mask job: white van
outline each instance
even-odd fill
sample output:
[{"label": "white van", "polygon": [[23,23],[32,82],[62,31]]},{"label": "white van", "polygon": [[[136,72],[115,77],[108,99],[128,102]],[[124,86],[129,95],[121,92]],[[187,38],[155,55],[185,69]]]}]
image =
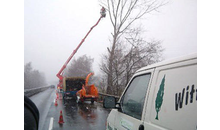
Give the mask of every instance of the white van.
[{"label": "white van", "polygon": [[103,106],[106,108],[113,108],[110,113],[107,119],[106,129],[109,130],[197,130],[197,54],[192,55],[188,56],[174,60],[157,63],[156,64],[144,67],[138,70],[131,79],[121,96],[118,102],[116,104],[116,99],[113,97],[107,97],[104,99]]}]

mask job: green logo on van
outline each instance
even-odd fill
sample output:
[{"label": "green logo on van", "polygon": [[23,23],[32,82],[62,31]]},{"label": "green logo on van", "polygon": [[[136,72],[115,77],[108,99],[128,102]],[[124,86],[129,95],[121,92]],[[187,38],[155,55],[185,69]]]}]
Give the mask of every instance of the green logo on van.
[{"label": "green logo on van", "polygon": [[165,82],[165,74],[161,82],[160,87],[158,91],[157,96],[155,102],[155,109],[157,113],[156,118],[154,119],[159,120],[158,116],[158,112],[160,111],[163,101],[164,90]]}]

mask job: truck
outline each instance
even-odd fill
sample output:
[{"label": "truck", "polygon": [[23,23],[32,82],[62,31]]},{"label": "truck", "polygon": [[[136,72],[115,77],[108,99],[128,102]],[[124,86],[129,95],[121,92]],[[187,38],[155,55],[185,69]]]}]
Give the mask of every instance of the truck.
[{"label": "truck", "polygon": [[186,56],[171,60],[158,63],[141,68],[137,70],[127,85],[119,100],[116,103],[116,98],[112,96],[106,97],[103,102],[104,108],[112,109],[110,113],[107,118],[106,127],[107,130],[138,130],[136,129],[143,130],[197,130],[197,54],[192,54]]},{"label": "truck", "polygon": [[72,58],[76,53],[83,43],[94,27],[96,27],[102,18],[106,17],[106,11],[104,7],[102,7],[100,13],[101,14],[98,20],[95,25],[90,28],[90,29],[78,45],[74,51],[73,49],[73,51],[70,56],[69,56],[67,60],[56,75],[59,79],[59,83],[57,85],[57,89],[60,90],[58,91],[63,90],[63,85],[64,83],[62,82],[66,80],[64,78],[66,77],[63,76],[64,70],[65,69]]},{"label": "truck", "polygon": [[76,101],[78,102],[76,103],[82,103],[87,100],[91,101],[91,103],[94,103],[94,101],[97,101],[98,97],[98,91],[97,87],[93,84],[89,85],[88,82],[89,82],[89,78],[93,75],[95,74],[93,73],[89,73],[86,78],[80,77],[64,77],[63,82],[63,89],[62,94],[64,101],[70,98]]},{"label": "truck", "polygon": [[[63,76],[64,70],[65,69],[72,58],[76,53],[83,43],[94,27],[96,27],[100,21],[100,20],[106,16],[106,11],[104,7],[102,7],[100,13],[101,14],[98,20],[94,26],[92,26],[85,36],[76,48],[71,54],[67,60],[56,75],[59,79],[59,84],[58,82],[57,87],[58,91],[62,93],[64,101],[69,97],[71,97],[77,101],[80,99],[81,102],[85,101],[83,100],[91,99],[91,102],[97,101],[98,95],[98,89],[94,86],[96,85],[88,85],[88,79],[93,74],[89,74],[89,76],[87,79],[80,77],[67,77]],[[80,89],[80,91],[78,94],[78,99],[76,95],[76,94]]]},{"label": "truck", "polygon": [[62,84],[63,88],[62,95],[64,100],[68,99],[69,98],[76,100],[77,99],[76,94],[78,91],[82,89],[83,84],[85,84],[85,78],[81,77],[64,77],[63,82],[63,86]]}]

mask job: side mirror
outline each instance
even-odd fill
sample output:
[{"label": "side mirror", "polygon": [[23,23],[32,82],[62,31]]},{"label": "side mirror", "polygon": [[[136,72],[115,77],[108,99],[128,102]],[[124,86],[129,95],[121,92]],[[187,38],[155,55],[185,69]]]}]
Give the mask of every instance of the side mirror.
[{"label": "side mirror", "polygon": [[108,109],[111,108],[116,108],[116,98],[112,96],[108,96],[104,98],[103,103],[103,107]]}]

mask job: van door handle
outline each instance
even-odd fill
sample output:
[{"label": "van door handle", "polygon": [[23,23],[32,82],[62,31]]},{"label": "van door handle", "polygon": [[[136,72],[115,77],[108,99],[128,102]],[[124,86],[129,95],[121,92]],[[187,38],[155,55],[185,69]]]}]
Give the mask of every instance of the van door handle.
[{"label": "van door handle", "polygon": [[142,123],[139,127],[139,130],[144,130],[144,125]]}]

